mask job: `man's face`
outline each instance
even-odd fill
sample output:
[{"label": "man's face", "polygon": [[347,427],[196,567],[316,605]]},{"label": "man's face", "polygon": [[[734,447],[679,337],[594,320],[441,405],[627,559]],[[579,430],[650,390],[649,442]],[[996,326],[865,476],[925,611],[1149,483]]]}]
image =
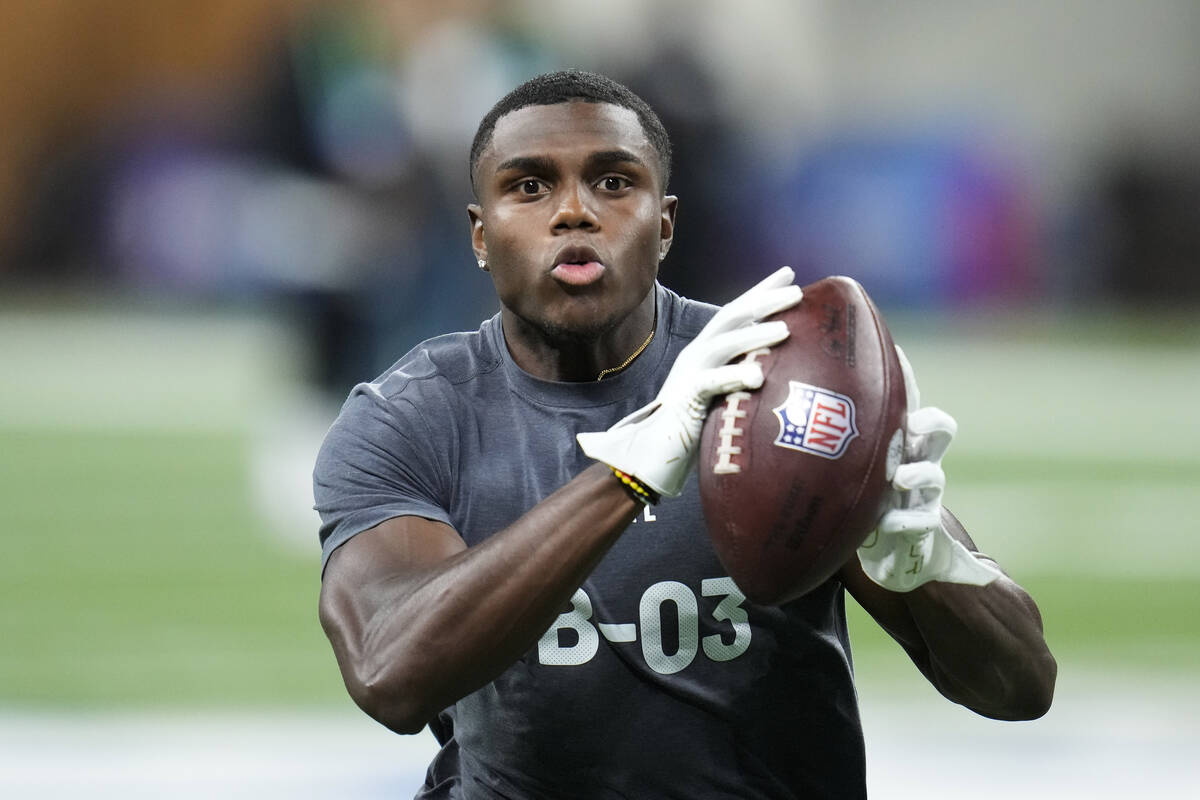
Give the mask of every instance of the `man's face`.
[{"label": "man's face", "polygon": [[647,298],[673,232],[675,197],[663,197],[657,154],[632,110],[605,103],[569,102],[518,109],[497,120],[492,141],[479,159],[476,185],[481,205],[470,207],[473,246],[478,258],[485,259],[504,308],[553,341],[591,340],[614,328]]}]

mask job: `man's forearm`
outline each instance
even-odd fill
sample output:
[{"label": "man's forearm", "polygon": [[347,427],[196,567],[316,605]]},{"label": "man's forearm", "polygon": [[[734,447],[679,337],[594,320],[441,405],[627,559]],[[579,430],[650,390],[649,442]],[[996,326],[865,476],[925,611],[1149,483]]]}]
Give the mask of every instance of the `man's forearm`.
[{"label": "man's forearm", "polygon": [[[982,587],[934,581],[905,594],[908,610],[924,644],[925,658],[917,663],[942,694],[986,716],[1001,719],[1030,719],[1044,715],[1052,699],[1057,667],[1044,639],[1041,614],[1029,594],[1005,575]],[[975,546],[957,519],[943,510],[945,529],[974,552]],[[976,555],[994,563],[988,556]]]},{"label": "man's forearm", "polygon": [[1048,710],[1053,694],[1057,666],[1042,636],[1041,617],[1028,594],[1008,578],[1000,578],[983,588],[934,581],[910,593],[907,599],[914,623],[920,631],[926,650],[925,664],[918,664],[936,687],[950,699],[988,717],[1013,720],[1038,718]]}]

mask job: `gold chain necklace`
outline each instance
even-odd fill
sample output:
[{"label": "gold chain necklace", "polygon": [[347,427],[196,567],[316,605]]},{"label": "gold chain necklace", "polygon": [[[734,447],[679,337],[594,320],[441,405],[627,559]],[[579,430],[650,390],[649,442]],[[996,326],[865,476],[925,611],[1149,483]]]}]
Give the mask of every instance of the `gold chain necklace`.
[{"label": "gold chain necklace", "polygon": [[655,334],[656,322],[655,325],[651,330],[649,334],[637,349],[623,362],[619,365],[615,367],[605,369],[600,372],[596,380],[600,381],[607,375],[619,372],[629,366],[649,345]]}]

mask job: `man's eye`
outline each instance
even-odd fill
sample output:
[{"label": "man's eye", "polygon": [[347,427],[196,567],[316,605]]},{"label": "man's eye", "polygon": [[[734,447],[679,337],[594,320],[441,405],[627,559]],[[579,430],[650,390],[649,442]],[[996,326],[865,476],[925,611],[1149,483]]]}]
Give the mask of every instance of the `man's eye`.
[{"label": "man's eye", "polygon": [[604,189],[608,191],[618,191],[627,187],[631,184],[627,179],[617,176],[609,176],[602,179],[601,184]]},{"label": "man's eye", "polygon": [[541,192],[542,188],[542,184],[540,181],[533,179],[527,179],[529,180],[522,181],[519,187],[520,192],[527,195],[535,195]]}]

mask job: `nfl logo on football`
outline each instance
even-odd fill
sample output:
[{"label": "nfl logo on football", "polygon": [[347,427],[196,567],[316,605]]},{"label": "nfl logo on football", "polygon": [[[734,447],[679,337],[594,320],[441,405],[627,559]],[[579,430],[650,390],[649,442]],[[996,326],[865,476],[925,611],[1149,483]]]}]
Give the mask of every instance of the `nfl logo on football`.
[{"label": "nfl logo on football", "polygon": [[773,444],[781,447],[798,450],[831,459],[838,459],[843,455],[848,444],[858,433],[855,423],[855,407],[852,398],[827,389],[795,381],[789,381],[789,394],[785,401],[773,410],[780,423],[780,431]]}]

